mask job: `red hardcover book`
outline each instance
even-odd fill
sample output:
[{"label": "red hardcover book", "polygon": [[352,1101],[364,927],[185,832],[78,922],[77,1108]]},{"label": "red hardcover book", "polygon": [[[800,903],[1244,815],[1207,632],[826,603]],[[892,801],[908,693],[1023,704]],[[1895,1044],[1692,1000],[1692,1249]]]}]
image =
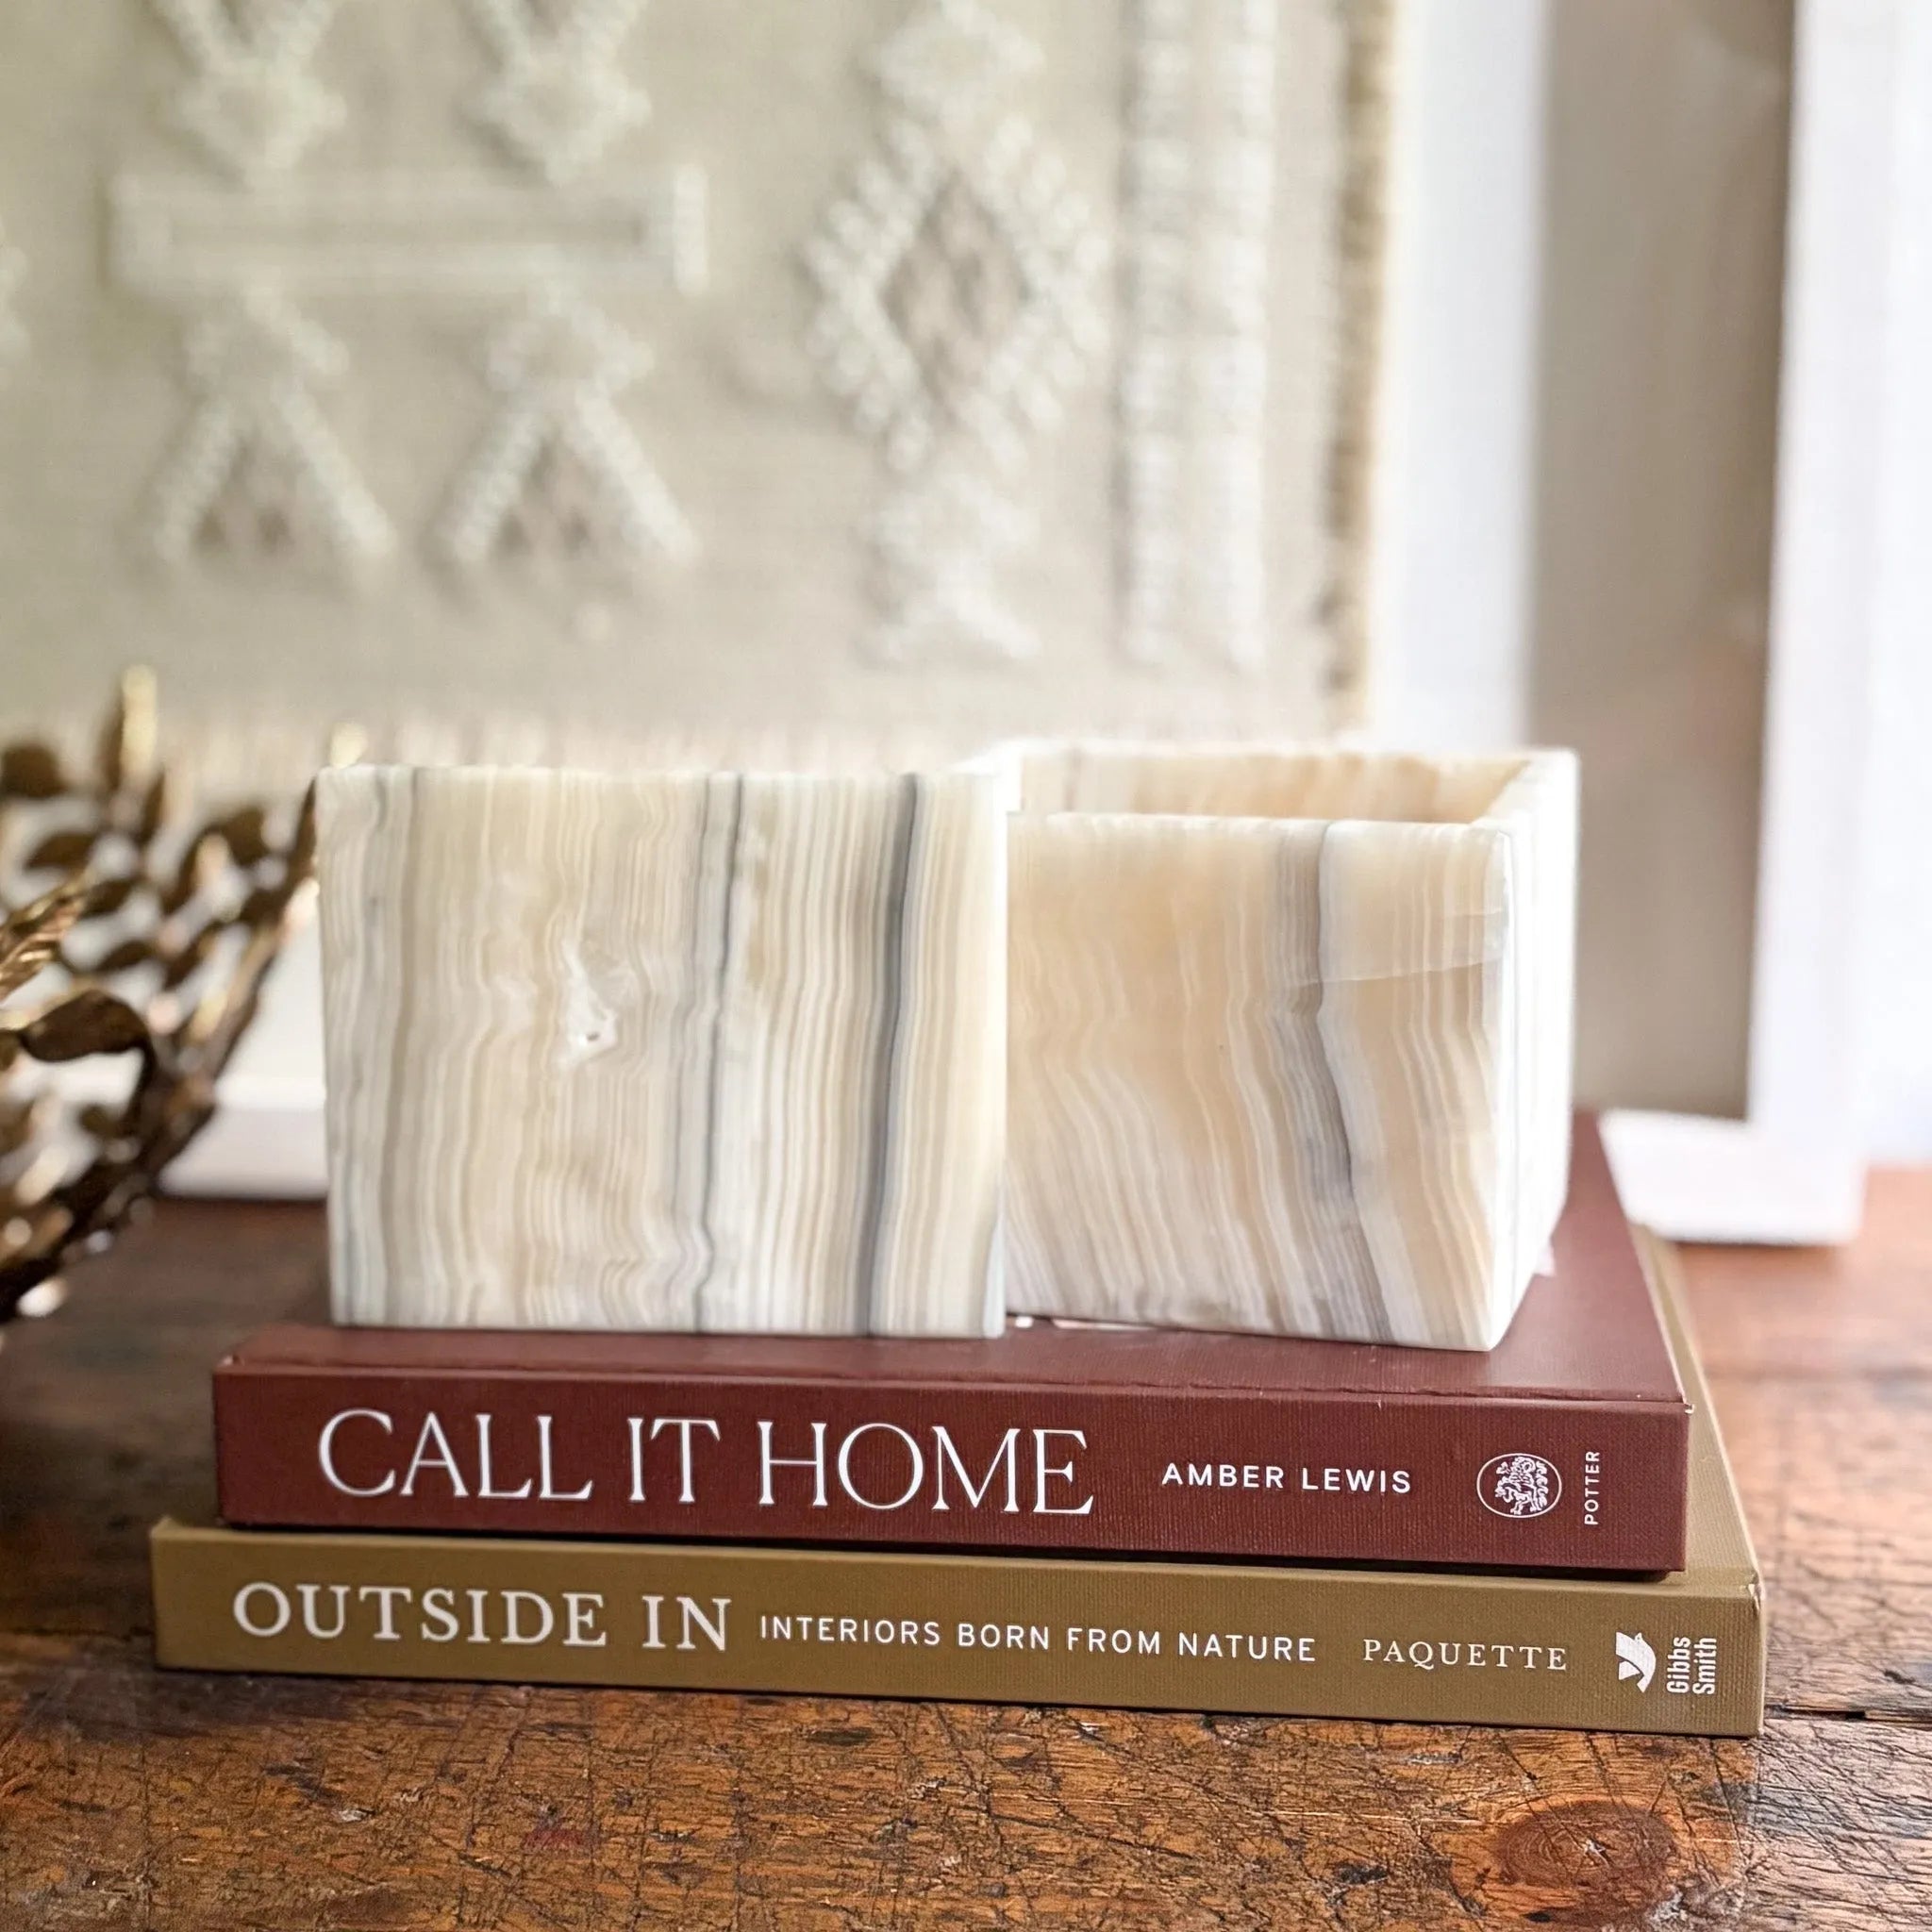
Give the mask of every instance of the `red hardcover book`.
[{"label": "red hardcover book", "polygon": [[220,1510],[234,1524],[933,1546],[1658,1572],[1683,1565],[1690,1415],[1657,1307],[1592,1123],[1579,1121],[1569,1203],[1554,1241],[1554,1270],[1534,1283],[1507,1337],[1489,1355],[1233,1335],[1015,1324],[993,1341],[272,1327],[220,1363],[214,1380]]}]

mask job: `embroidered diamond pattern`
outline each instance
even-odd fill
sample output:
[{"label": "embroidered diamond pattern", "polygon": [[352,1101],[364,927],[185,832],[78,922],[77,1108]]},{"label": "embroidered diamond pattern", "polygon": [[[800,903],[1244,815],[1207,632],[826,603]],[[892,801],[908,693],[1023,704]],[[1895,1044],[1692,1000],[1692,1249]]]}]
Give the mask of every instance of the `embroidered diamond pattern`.
[{"label": "embroidered diamond pattern", "polygon": [[1004,124],[975,159],[958,160],[908,123],[890,128],[880,156],[861,168],[848,195],[833,207],[805,258],[824,296],[809,344],[860,427],[880,437],[890,462],[903,471],[916,468],[951,432],[968,434],[998,462],[1017,460],[1028,431],[1055,419],[1065,391],[1083,375],[1104,334],[1092,287],[1106,251],[1083,202],[1067,189],[1061,169],[1017,119]]},{"label": "embroidered diamond pattern", "polygon": [[154,0],[196,72],[172,102],[173,118],[221,165],[244,181],[293,166],[317,138],[341,124],[344,104],[308,72],[308,64],[336,10],[337,0]]},{"label": "embroidered diamond pattern", "polygon": [[942,129],[960,126],[977,118],[991,99],[1039,61],[1038,50],[1031,42],[976,0],[936,0],[890,37],[874,58],[874,72],[891,99],[912,115]]},{"label": "embroidered diamond pattern", "polygon": [[650,108],[643,92],[630,84],[617,65],[622,43],[639,17],[643,0],[472,0],[472,8],[500,64],[500,72],[475,100],[474,110],[519,159],[556,184],[581,175],[623,133],[646,119]]},{"label": "embroidered diamond pattern", "polygon": [[503,404],[458,482],[443,528],[443,546],[455,562],[476,567],[494,556],[638,561],[653,554],[682,558],[695,548],[690,526],[613,399],[649,366],[643,348],[589,304],[558,290],[540,293],[503,331],[491,348],[486,371]]},{"label": "embroidered diamond pattern", "polygon": [[196,326],[189,340],[189,371],[202,400],[157,484],[153,541],[161,556],[176,561],[198,550],[263,558],[297,555],[313,560],[354,561],[379,555],[392,544],[391,527],[321,410],[314,390],[339,375],[344,358],[339,343],[268,290],[258,290]]},{"label": "embroidered diamond pattern", "polygon": [[918,662],[962,649],[972,657],[1017,661],[1036,656],[1037,637],[1003,604],[992,586],[993,566],[1036,537],[1036,519],[1024,505],[965,467],[941,462],[929,474],[894,493],[867,527],[884,617],[870,638],[873,654],[885,662]]},{"label": "embroidered diamond pattern", "polygon": [[1013,326],[1026,297],[1017,254],[962,175],[946,175],[880,293],[881,305],[913,358],[935,403],[955,419],[965,408],[993,356]]},{"label": "embroidered diamond pattern", "polygon": [[189,537],[194,550],[213,556],[272,559],[286,556],[313,561],[326,554],[329,542],[325,519],[319,513],[307,472],[287,442],[278,438],[273,444],[258,441],[242,444]]}]

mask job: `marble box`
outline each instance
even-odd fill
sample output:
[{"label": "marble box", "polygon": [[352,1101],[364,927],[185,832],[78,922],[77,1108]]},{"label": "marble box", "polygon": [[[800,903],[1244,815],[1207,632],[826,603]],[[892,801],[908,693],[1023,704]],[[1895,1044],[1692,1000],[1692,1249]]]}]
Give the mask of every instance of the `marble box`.
[{"label": "marble box", "polygon": [[982,772],[914,776],[652,775],[389,767],[327,772],[319,790],[333,1297],[337,1319],[358,1324],[958,1335],[994,1333],[1004,1321],[996,1235],[1004,1130],[1006,782]]},{"label": "marble box", "polygon": [[1568,1165],[1576,829],[1576,764],[1568,753],[1444,760],[1330,751],[1068,747],[1022,752],[1022,808],[1011,823],[1007,1293],[1015,1311],[1477,1349],[1498,1341],[1541,1259],[1561,1203]]}]

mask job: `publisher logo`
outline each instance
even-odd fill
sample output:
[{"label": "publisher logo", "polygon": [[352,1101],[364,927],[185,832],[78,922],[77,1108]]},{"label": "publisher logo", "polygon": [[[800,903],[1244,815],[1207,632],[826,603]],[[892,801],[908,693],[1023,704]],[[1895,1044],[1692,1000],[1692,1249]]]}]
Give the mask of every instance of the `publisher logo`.
[{"label": "publisher logo", "polygon": [[1641,1633],[1625,1633],[1619,1630],[1615,1636],[1615,1649],[1618,1659],[1618,1676],[1621,1681],[1636,1678],[1639,1692],[1648,1691],[1656,1670],[1657,1658],[1652,1646]]},{"label": "publisher logo", "polygon": [[1483,1465],[1477,1479],[1478,1495],[1485,1507],[1497,1516],[1513,1519],[1538,1518],[1554,1508],[1561,1496],[1561,1480],[1556,1466],[1541,1457],[1525,1453],[1514,1453],[1495,1457]]}]

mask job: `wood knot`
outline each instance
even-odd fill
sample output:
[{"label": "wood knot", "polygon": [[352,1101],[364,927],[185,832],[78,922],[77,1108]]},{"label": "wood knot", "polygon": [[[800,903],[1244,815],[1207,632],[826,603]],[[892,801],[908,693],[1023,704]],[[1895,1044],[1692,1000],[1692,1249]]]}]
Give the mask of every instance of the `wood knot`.
[{"label": "wood knot", "polygon": [[1485,1907],[1534,1924],[1610,1928],[1641,1925],[1657,1907],[1679,1892],[1688,1866],[1671,1826],[1653,1810],[1612,1801],[1590,1799],[1546,1805],[1500,1824],[1486,1839],[1474,1889]]}]

